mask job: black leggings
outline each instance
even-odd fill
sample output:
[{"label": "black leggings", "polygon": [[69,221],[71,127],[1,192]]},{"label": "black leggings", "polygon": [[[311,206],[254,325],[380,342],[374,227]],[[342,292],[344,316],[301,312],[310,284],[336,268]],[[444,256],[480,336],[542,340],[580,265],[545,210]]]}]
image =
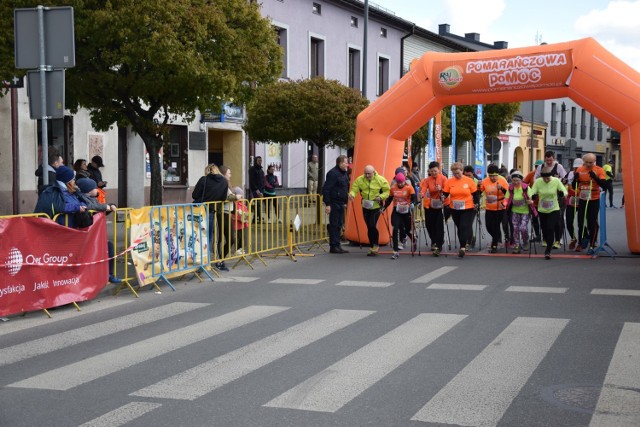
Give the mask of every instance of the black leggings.
[{"label": "black leggings", "polygon": [[451,210],[451,215],[454,222],[457,228],[458,237],[461,249],[467,245],[470,245],[473,237],[473,224],[475,217],[475,208],[460,210]]},{"label": "black leggings", "polygon": [[400,214],[394,210],[391,216],[391,221],[393,229],[393,250],[397,252],[399,250],[398,245],[399,238],[402,236],[409,236],[411,241],[413,242],[414,238],[412,230],[412,214],[408,213]]},{"label": "black leggings", "polygon": [[381,211],[378,209],[367,209],[363,208],[363,215],[367,228],[367,233],[369,242],[371,246],[378,246],[379,238],[379,233],[377,227],[378,220],[380,216]]},{"label": "black leggings", "polygon": [[561,219],[561,215],[560,210],[556,210],[551,212],[547,213],[538,212],[539,214],[540,221],[543,237],[546,244],[547,251],[550,251],[554,242],[556,229],[558,223]]},{"label": "black leggings", "polygon": [[[598,199],[586,201],[584,200],[579,200],[578,213],[577,211],[578,219],[578,237],[583,247],[594,244],[594,243],[597,238],[599,209],[600,207]],[[586,225],[585,222],[585,210],[586,212]]]},{"label": "black leggings", "polygon": [[434,245],[441,250],[444,244],[444,220],[449,218],[450,214],[449,206],[441,209],[424,208],[426,228],[433,246]]},{"label": "black leggings", "polygon": [[497,246],[498,243],[502,242],[502,238],[501,227],[504,216],[504,210],[485,210],[485,218],[486,228],[488,232],[492,238],[491,246]]}]

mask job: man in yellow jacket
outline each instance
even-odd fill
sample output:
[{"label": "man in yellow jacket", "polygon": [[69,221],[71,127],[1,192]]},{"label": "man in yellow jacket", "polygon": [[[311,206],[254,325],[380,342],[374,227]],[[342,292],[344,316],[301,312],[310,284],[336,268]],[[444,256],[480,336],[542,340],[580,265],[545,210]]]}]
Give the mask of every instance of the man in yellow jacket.
[{"label": "man in yellow jacket", "polygon": [[367,165],[364,169],[364,174],[355,179],[351,187],[348,200],[353,201],[359,193],[362,197],[363,216],[367,227],[368,238],[371,248],[366,256],[373,256],[377,255],[379,248],[379,235],[377,225],[381,212],[381,208],[385,200],[389,197],[390,191],[390,186],[387,180],[382,176],[377,173],[372,165]]}]

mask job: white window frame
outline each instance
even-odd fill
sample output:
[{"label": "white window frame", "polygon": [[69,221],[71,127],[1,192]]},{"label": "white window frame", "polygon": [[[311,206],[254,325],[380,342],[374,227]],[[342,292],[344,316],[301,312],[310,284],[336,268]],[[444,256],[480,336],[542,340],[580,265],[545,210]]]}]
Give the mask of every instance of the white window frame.
[{"label": "white window frame", "polygon": [[282,22],[272,20],[271,22],[274,27],[280,28],[286,31],[287,36],[285,52],[285,62],[284,60],[285,71],[284,76],[281,76],[281,78],[288,79],[290,78],[290,29],[288,24],[280,23]]},{"label": "white window frame", "polygon": [[363,76],[363,46],[347,43],[346,56],[347,56],[346,63],[347,64],[346,71],[346,77],[345,82],[348,87],[349,85],[349,75],[350,71],[349,67],[350,63],[350,49],[356,50],[360,52],[359,59],[359,87],[354,88],[362,92]]},{"label": "white window frame", "polygon": [[312,32],[308,32],[308,70],[307,77],[312,79],[311,70],[311,43],[312,39],[322,40],[322,57],[323,64],[321,76],[326,77],[326,71],[328,68],[327,62],[326,47],[327,47],[326,36]]}]

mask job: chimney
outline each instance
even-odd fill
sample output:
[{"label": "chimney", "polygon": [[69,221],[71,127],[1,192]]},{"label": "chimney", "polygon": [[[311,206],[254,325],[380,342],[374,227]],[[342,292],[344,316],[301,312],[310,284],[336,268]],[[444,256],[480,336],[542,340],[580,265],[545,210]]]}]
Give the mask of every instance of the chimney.
[{"label": "chimney", "polygon": [[506,41],[495,41],[494,43],[494,47],[497,49],[507,49],[508,47],[508,42]]},{"label": "chimney", "polygon": [[465,33],[465,38],[472,41],[479,42],[480,40],[480,34],[478,33]]},{"label": "chimney", "polygon": [[450,33],[450,25],[448,24],[439,24],[439,35],[445,35]]}]

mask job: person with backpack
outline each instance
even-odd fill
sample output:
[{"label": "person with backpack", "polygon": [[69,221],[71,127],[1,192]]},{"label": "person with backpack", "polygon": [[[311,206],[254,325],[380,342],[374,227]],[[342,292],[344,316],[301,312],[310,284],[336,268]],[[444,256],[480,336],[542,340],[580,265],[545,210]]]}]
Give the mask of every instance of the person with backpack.
[{"label": "person with backpack", "polygon": [[85,203],[81,202],[76,195],[75,175],[73,170],[63,165],[56,170],[56,184],[45,188],[39,197],[34,212],[37,213],[45,213],[52,219],[59,214],[67,214],[65,215],[60,215],[55,219],[59,224],[71,227],[76,227],[76,222],[73,214],[87,211],[87,207]]},{"label": "person with backpack", "polygon": [[511,211],[511,215],[513,227],[513,236],[514,246],[512,252],[514,254],[520,254],[522,250],[529,251],[529,238],[528,225],[532,214],[536,215],[536,210],[534,205],[528,203],[530,199],[528,195],[528,185],[523,182],[523,176],[521,171],[515,171],[511,174],[512,182],[505,197],[505,203],[506,209]]},{"label": "person with backpack", "polygon": [[[97,198],[98,192],[98,187],[94,180],[84,177],[86,178],[80,178],[76,183],[79,190],[78,193],[78,198],[83,202],[84,202],[89,210],[108,213],[115,212],[117,208],[116,205],[100,203]],[[114,256],[115,252],[113,242],[108,239],[107,244],[109,263],[109,283],[119,284],[123,281],[114,275],[115,264],[115,260]]]}]

